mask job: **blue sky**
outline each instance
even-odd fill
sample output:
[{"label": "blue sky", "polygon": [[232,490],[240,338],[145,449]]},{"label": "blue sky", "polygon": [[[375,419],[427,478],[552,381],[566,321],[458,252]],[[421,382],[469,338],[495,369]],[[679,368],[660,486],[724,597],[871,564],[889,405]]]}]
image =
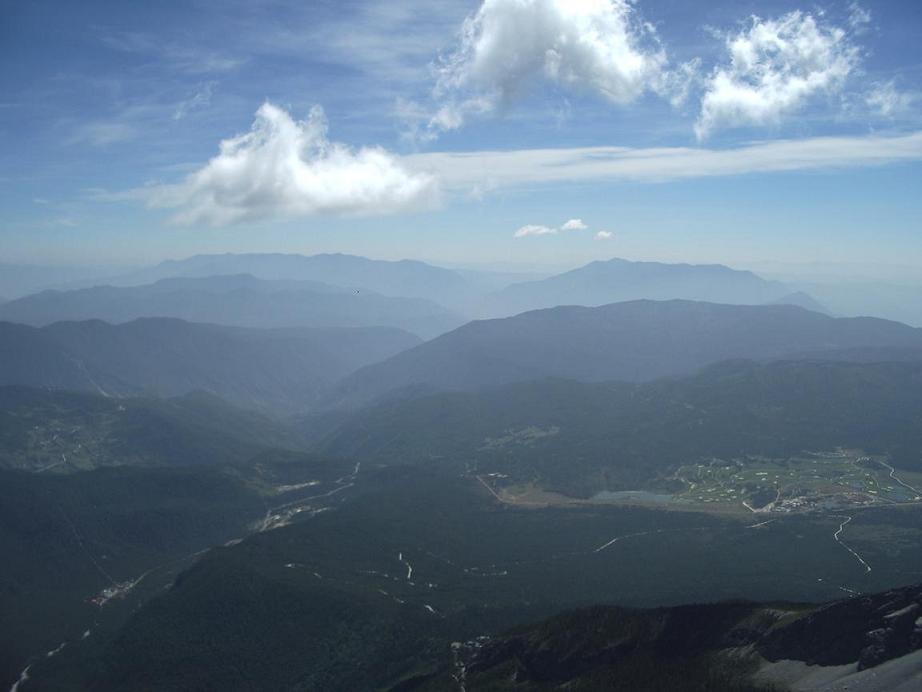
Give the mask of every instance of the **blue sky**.
[{"label": "blue sky", "polygon": [[37,263],[145,263],[202,252],[246,251],[347,252],[385,258],[414,257],[447,262],[565,265],[612,257],[746,264],[755,261],[862,261],[922,265],[922,3],[681,2],[677,0],[521,0],[390,2],[41,2],[0,4],[0,260]]}]

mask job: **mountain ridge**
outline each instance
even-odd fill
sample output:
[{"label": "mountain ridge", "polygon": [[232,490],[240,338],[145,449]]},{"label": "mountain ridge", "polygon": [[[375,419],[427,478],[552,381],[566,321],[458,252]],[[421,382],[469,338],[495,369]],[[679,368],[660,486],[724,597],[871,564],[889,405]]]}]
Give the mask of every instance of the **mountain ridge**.
[{"label": "mountain ridge", "polygon": [[114,396],[149,394],[172,397],[196,390],[211,392],[235,404],[267,411],[291,411],[308,407],[320,390],[361,365],[376,361],[419,343],[419,338],[395,328],[296,328],[263,330],[192,323],[172,318],[143,318],[115,326],[100,320],[59,322],[40,328],[0,321],[0,383],[96,392]]},{"label": "mountain ridge", "polygon": [[737,270],[721,264],[700,265],[683,263],[644,262],[614,258],[607,260],[600,260],[545,279],[513,284],[491,295],[486,302],[496,317],[560,305],[582,305],[590,307],[613,303],[645,299],[660,300],[679,299],[731,304],[765,304],[791,293],[791,289],[778,282],[766,280],[747,270]]},{"label": "mountain ridge", "polygon": [[416,260],[380,260],[342,253],[325,253],[310,255],[291,253],[226,253],[196,255],[180,260],[166,260],[155,266],[121,276],[113,282],[122,285],[134,285],[148,283],[156,279],[181,276],[188,277],[247,273],[266,280],[286,279],[318,281],[348,288],[369,290],[391,297],[407,297],[433,300],[454,309],[470,300],[472,290],[468,282],[454,271]]},{"label": "mountain ridge", "polygon": [[0,305],[0,319],[43,327],[54,322],[99,319],[112,323],[122,323],[145,317],[173,317],[195,322],[259,328],[307,326],[318,327],[397,327],[428,338],[452,329],[466,321],[463,317],[431,301],[419,298],[390,297],[367,291],[354,290],[315,281],[284,279],[271,280],[259,279],[248,273],[202,277],[168,277],[140,286],[119,286],[105,285],[67,291],[49,290]]},{"label": "mountain ridge", "polygon": [[474,321],[382,362],[361,368],[338,384],[326,398],[332,406],[361,406],[405,389],[468,390],[482,386],[549,377],[589,381],[621,380],[634,382],[687,374],[712,363],[737,358],[761,359],[805,352],[818,352],[861,347],[922,347],[922,330],[874,318],[834,318],[789,305],[753,306],[726,305],[680,300],[661,301],[639,300],[594,307],[562,306],[526,312],[513,317]]}]

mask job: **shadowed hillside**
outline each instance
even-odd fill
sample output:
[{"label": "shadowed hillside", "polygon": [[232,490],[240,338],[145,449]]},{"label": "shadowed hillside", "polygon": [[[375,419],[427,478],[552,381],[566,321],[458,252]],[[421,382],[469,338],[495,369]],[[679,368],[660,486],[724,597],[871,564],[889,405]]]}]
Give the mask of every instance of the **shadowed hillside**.
[{"label": "shadowed hillside", "polygon": [[922,331],[898,323],[868,318],[836,319],[793,306],[737,306],[681,301],[636,301],[593,308],[563,307],[535,311],[504,319],[477,321],[351,375],[334,390],[331,402],[348,406],[361,405],[404,390],[467,390],[485,386],[550,377],[589,381],[619,380],[638,381],[688,374],[708,364],[735,358],[768,359],[809,352],[826,352],[865,347],[922,348]]},{"label": "shadowed hillside", "polygon": [[778,362],[764,365],[742,362],[717,365],[691,378],[642,384],[577,382],[557,380],[519,383],[473,392],[446,393],[380,404],[354,416],[319,444],[324,453],[397,463],[420,463],[508,474],[514,479],[584,497],[603,489],[633,489],[662,477],[681,464],[701,458],[731,458],[747,454],[777,456],[844,446],[889,453],[898,466],[922,471],[922,431],[917,423],[922,415],[922,357],[917,362],[866,364],[805,362]]},{"label": "shadowed hillside", "polygon": [[417,338],[401,330],[380,328],[352,329],[299,329],[257,330],[190,323],[174,319],[149,318],[115,326],[101,321],[63,322],[40,328],[0,322],[0,383],[95,392],[115,396],[150,394],[158,396],[174,396],[197,390],[213,393],[236,404],[269,411],[286,411],[307,408],[322,389],[363,365],[380,360],[420,342]]}]

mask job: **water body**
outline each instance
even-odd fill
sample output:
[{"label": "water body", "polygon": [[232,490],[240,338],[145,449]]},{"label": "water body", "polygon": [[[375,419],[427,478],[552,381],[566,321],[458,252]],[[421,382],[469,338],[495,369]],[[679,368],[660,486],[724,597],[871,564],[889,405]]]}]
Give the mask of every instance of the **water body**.
[{"label": "water body", "polygon": [[602,491],[590,498],[595,501],[612,502],[638,502],[662,504],[677,502],[676,498],[670,494],[657,493],[640,490],[634,490],[630,491]]}]

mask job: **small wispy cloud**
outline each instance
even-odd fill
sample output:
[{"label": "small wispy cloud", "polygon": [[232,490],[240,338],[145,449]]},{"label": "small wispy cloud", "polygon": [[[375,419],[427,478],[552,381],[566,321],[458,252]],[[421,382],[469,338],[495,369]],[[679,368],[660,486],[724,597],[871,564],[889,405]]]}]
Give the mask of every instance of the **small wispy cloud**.
[{"label": "small wispy cloud", "polygon": [[536,236],[556,235],[558,233],[558,229],[540,225],[525,225],[518,229],[514,234],[513,238],[522,238]]},{"label": "small wispy cloud", "polygon": [[571,231],[584,230],[589,227],[580,219],[571,219],[564,223],[560,228],[563,231]]},{"label": "small wispy cloud", "polygon": [[67,141],[71,144],[86,144],[103,147],[135,139],[138,135],[136,128],[129,123],[118,121],[97,121],[84,123],[76,127]]},{"label": "small wispy cloud", "polygon": [[863,33],[871,23],[872,19],[871,12],[856,2],[852,2],[849,6],[848,24],[855,33]]},{"label": "small wispy cloud", "polygon": [[[309,13],[303,23],[274,28],[265,39],[273,45],[265,45],[263,50],[283,49],[293,56],[311,52],[322,52],[325,60],[348,66],[350,70],[357,70],[375,80],[384,79],[388,84],[423,85],[431,78],[431,60],[445,45],[446,38],[452,36],[452,29],[463,16],[464,9],[455,2],[394,2],[386,0],[365,0],[360,3],[345,3],[333,18],[305,32],[305,24],[312,25]],[[297,3],[311,13],[311,3]]]},{"label": "small wispy cloud", "polygon": [[177,105],[173,115],[173,120],[181,120],[194,111],[206,108],[210,105],[216,82],[210,81],[201,85],[191,97],[181,102]]},{"label": "small wispy cloud", "polygon": [[200,75],[230,72],[245,64],[247,60],[224,52],[208,48],[193,42],[181,42],[173,40],[165,40],[161,37],[152,33],[136,32],[117,32],[101,31],[100,40],[109,47],[122,52],[153,57],[161,64],[174,71],[192,75]]},{"label": "small wispy cloud", "polygon": [[598,231],[594,236],[596,240],[607,240],[612,239],[614,234],[611,231]]},{"label": "small wispy cloud", "polygon": [[588,227],[581,219],[575,218],[567,221],[558,227],[553,227],[542,225],[527,225],[520,228],[514,233],[514,238],[521,238],[535,236],[555,235],[561,232],[568,232],[586,230]]},{"label": "small wispy cloud", "polygon": [[914,105],[918,98],[917,94],[900,91],[896,86],[895,79],[882,83],[877,83],[865,97],[865,103],[875,114],[885,118],[892,118],[911,113]]},{"label": "small wispy cloud", "polygon": [[438,179],[443,189],[466,194],[475,189],[497,190],[517,186],[555,183],[631,181],[645,183],[658,183],[701,178],[790,171],[812,171],[888,165],[901,162],[922,161],[922,130],[899,136],[868,135],[845,137],[821,137],[760,142],[737,148],[672,147],[640,148],[606,146],[600,147],[425,153],[405,157],[401,160],[409,169],[430,174]]}]

